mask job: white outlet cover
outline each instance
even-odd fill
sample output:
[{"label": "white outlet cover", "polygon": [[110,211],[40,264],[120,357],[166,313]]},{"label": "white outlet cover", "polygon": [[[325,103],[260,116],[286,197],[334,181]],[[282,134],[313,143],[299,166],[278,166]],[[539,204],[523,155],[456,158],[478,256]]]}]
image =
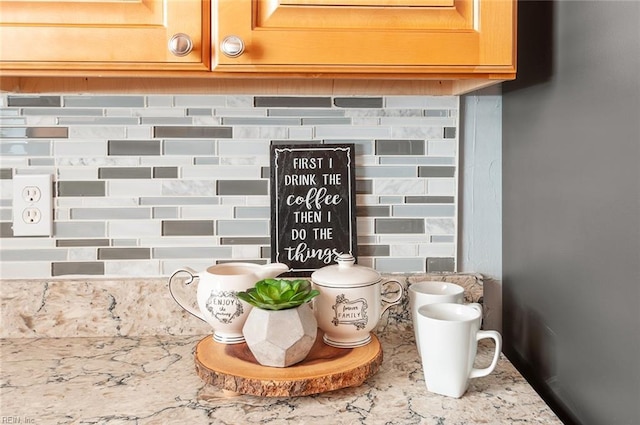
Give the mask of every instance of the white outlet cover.
[{"label": "white outlet cover", "polygon": [[52,232],[52,217],[53,213],[52,194],[52,175],[48,174],[18,174],[13,176],[13,236],[51,236]]}]

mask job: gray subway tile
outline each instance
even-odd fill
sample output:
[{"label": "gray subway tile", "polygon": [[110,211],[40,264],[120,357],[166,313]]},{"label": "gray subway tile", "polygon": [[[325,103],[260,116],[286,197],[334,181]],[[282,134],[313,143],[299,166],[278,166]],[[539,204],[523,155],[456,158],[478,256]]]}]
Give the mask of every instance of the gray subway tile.
[{"label": "gray subway tile", "polygon": [[232,138],[233,132],[231,127],[219,126],[154,126],[154,137],[159,138],[203,138],[207,139],[226,138]]},{"label": "gray subway tile", "polygon": [[404,201],[408,204],[416,203],[425,204],[435,204],[433,203],[442,204],[452,204],[455,202],[455,198],[452,196],[406,196]]},{"label": "gray subway tile", "polygon": [[375,155],[425,155],[425,140],[391,140],[381,139],[375,141]]},{"label": "gray subway tile", "polygon": [[16,117],[20,115],[20,109],[18,108],[0,108],[0,117]]},{"label": "gray subway tile", "polygon": [[0,171],[0,179],[4,180],[8,179],[12,179],[13,175],[13,171],[12,168],[1,168]]},{"label": "gray subway tile", "polygon": [[162,236],[210,236],[214,235],[214,224],[213,220],[164,220],[162,223]]},{"label": "gray subway tile", "polygon": [[150,259],[151,257],[150,248],[142,248],[138,247],[134,248],[113,248],[98,248],[98,260],[116,260],[139,259]]},{"label": "gray subway tile", "polygon": [[163,150],[164,155],[216,155],[216,142],[212,140],[165,140]]},{"label": "gray subway tile", "polygon": [[410,205],[396,205],[392,207],[392,215],[395,217],[414,217],[418,216],[423,217],[453,217],[455,214],[455,205],[451,204],[414,204]]},{"label": "gray subway tile", "polygon": [[152,140],[108,140],[108,155],[115,156],[138,156],[161,155],[161,146],[160,141]]},{"label": "gray subway tile", "polygon": [[104,181],[57,181],[57,196],[61,197],[74,196],[99,196],[101,197],[106,196],[106,189]]},{"label": "gray subway tile", "polygon": [[242,219],[251,218],[259,218],[270,219],[270,207],[267,206],[263,207],[254,206],[256,207],[248,206],[237,206],[234,210],[234,217]]},{"label": "gray subway tile", "polygon": [[271,168],[266,166],[265,167],[261,167],[261,178],[267,179],[270,178],[270,174]]},{"label": "gray subway tile", "polygon": [[185,196],[184,196],[166,196],[162,197],[140,197],[140,205],[151,205],[155,206],[174,205],[214,205],[219,203],[219,199],[216,197]]},{"label": "gray subway tile", "polygon": [[380,196],[379,199],[379,204],[391,205],[394,204],[400,204],[404,202],[404,200],[403,196],[397,195],[399,196],[388,195],[390,196]]},{"label": "gray subway tile", "polygon": [[444,127],[444,132],[443,137],[446,139],[454,139],[456,136],[456,127]]},{"label": "gray subway tile", "polygon": [[148,208],[139,208],[135,207],[127,208],[120,207],[118,208],[71,208],[70,213],[72,220],[114,220],[123,219],[142,220],[151,218],[151,210]]},{"label": "gray subway tile", "polygon": [[351,125],[351,118],[341,117],[312,117],[308,118],[302,118],[302,125]]},{"label": "gray subway tile", "polygon": [[432,235],[429,240],[433,243],[453,243],[455,242],[454,237],[453,235]]},{"label": "gray subway tile", "polygon": [[270,245],[271,241],[270,237],[221,237],[220,240],[221,245]]},{"label": "gray subway tile", "polygon": [[98,169],[98,179],[147,179],[151,178],[151,167],[102,167]]},{"label": "gray subway tile", "polygon": [[102,116],[90,117],[84,116],[82,117],[62,117],[58,119],[58,124],[65,125],[126,125],[133,126],[139,124],[139,119],[136,117],[100,117]]},{"label": "gray subway tile", "polygon": [[138,240],[136,239],[112,239],[111,242],[111,246],[116,247],[134,247],[138,246]]},{"label": "gray subway tile", "polygon": [[384,258],[376,258],[374,261],[374,267],[378,272],[385,273],[405,273],[408,271],[424,271],[424,258],[409,258],[389,257]]},{"label": "gray subway tile", "polygon": [[193,117],[141,117],[141,125],[173,125],[188,126],[193,123]]},{"label": "gray subway tile", "polygon": [[[220,163],[220,158],[218,157],[197,157],[195,158],[194,159],[194,165],[219,165]],[[212,150],[212,152],[215,151],[215,146]],[[165,148],[165,152],[166,154],[166,150]]]},{"label": "gray subway tile", "polygon": [[219,258],[230,257],[232,254],[232,250],[227,247],[181,247],[175,246],[173,247],[166,247],[154,248],[152,251],[152,258],[162,259],[185,258]]},{"label": "gray subway tile", "polygon": [[402,164],[413,165],[455,165],[455,157],[437,157],[415,156],[388,156],[384,157],[379,157],[379,165],[398,165]]},{"label": "gray subway tile", "polygon": [[456,170],[454,166],[418,166],[418,177],[455,177],[455,171]]},{"label": "gray subway tile", "polygon": [[323,141],[313,140],[271,140],[271,144],[274,145],[278,146],[283,145],[289,145],[314,144],[321,145]]},{"label": "gray subway tile", "polygon": [[93,117],[98,117],[104,115],[101,109],[59,108],[30,108],[23,111],[23,115],[28,116],[52,116],[56,117],[60,116]]},{"label": "gray subway tile", "polygon": [[153,167],[153,178],[177,178],[178,176],[178,167],[166,166],[160,166],[158,167]]},{"label": "gray subway tile", "polygon": [[417,171],[416,167],[404,166],[390,166],[382,167],[373,165],[369,166],[356,167],[355,172],[357,178],[413,178],[417,177]]},{"label": "gray subway tile", "polygon": [[269,220],[217,220],[217,234],[223,236],[260,236],[269,234]]},{"label": "gray subway tile", "polygon": [[311,108],[299,109],[295,109],[267,109],[267,116],[289,116],[302,117],[303,121],[307,117],[345,117],[345,111],[337,109],[315,109]]},{"label": "gray subway tile", "polygon": [[52,265],[51,276],[77,275],[104,275],[104,262],[89,261],[87,262],[53,262]]},{"label": "gray subway tile", "polygon": [[54,235],[58,238],[102,238],[106,236],[106,223],[103,221],[82,221],[72,222],[54,221]]},{"label": "gray subway tile", "polygon": [[271,96],[256,96],[254,99],[254,107],[279,107],[302,108],[330,108],[332,104],[330,97],[314,97],[304,96],[300,97],[282,96],[273,97]]},{"label": "gray subway tile", "polygon": [[152,207],[152,217],[155,219],[174,219],[178,218],[179,214],[177,207]]},{"label": "gray subway tile", "polygon": [[373,192],[373,181],[371,180],[357,179],[356,182],[356,193],[359,194],[372,194]]},{"label": "gray subway tile", "polygon": [[68,127],[0,127],[0,137],[5,138],[27,138],[31,139],[46,138],[68,138]]},{"label": "gray subway tile", "polygon": [[109,239],[58,239],[56,242],[56,246],[61,247],[102,247],[111,245]]},{"label": "gray subway tile", "polygon": [[424,115],[427,117],[448,117],[449,115],[449,110],[445,109],[428,109],[424,111]]},{"label": "gray subway tile", "polygon": [[217,180],[217,195],[237,196],[256,195],[268,195],[269,181],[265,180]]},{"label": "gray subway tile", "polygon": [[447,257],[439,258],[430,258],[432,257],[426,259],[426,272],[451,272],[455,271],[455,262],[454,258],[445,258]]},{"label": "gray subway tile", "polygon": [[376,234],[420,234],[425,232],[425,226],[424,219],[398,218],[378,218],[374,220],[374,228]]},{"label": "gray subway tile", "polygon": [[10,222],[0,222],[0,237],[3,238],[13,237],[13,224]]},{"label": "gray subway tile", "polygon": [[187,116],[213,116],[213,109],[211,108],[187,108]]},{"label": "gray subway tile", "polygon": [[356,215],[359,217],[390,217],[390,206],[356,206]]},{"label": "gray subway tile", "polygon": [[335,97],[334,102],[335,106],[345,108],[383,108],[383,98],[379,97]]},{"label": "gray subway tile", "polygon": [[28,127],[26,133],[26,138],[68,138],[69,131],[67,127]]},{"label": "gray subway tile", "polygon": [[55,158],[29,158],[29,165],[32,166],[55,166]]},{"label": "gray subway tile", "polygon": [[61,96],[51,96],[43,95],[45,96],[33,95],[9,95],[7,98],[7,105],[11,107],[57,107],[61,106]]},{"label": "gray subway tile", "polygon": [[283,126],[297,126],[301,124],[301,120],[300,118],[256,117],[226,117],[222,119],[222,125],[261,125],[268,126],[272,125]]},{"label": "gray subway tile", "polygon": [[145,107],[145,101],[144,96],[112,95],[102,95],[96,96],[80,95],[78,96],[64,96],[64,103],[65,107],[93,107],[100,108],[123,107]]},{"label": "gray subway tile", "polygon": [[390,256],[390,245],[380,245],[358,244],[358,256],[379,257],[385,257]]},{"label": "gray subway tile", "polygon": [[67,250],[62,250],[54,248],[50,249],[37,249],[32,248],[28,249],[6,249],[0,250],[0,261],[61,261],[66,259],[67,255]]}]

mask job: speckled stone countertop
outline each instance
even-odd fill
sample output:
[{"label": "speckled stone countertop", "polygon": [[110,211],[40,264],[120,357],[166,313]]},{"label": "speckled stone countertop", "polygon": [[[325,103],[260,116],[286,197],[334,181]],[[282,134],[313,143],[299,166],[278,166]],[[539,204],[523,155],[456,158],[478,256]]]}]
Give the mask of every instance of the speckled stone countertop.
[{"label": "speckled stone countertop", "polygon": [[[193,353],[195,346],[209,331],[196,320],[176,309],[166,291],[166,282],[155,280],[128,282],[75,280],[71,281],[3,281],[0,287],[2,306],[2,332],[0,342],[0,423],[43,424],[408,424],[561,424],[559,420],[507,359],[502,355],[495,371],[487,377],[473,379],[466,394],[460,400],[427,392],[405,302],[383,318],[376,332],[382,344],[384,358],[380,370],[360,386],[307,397],[270,398],[233,394],[205,384],[196,374]],[[450,278],[470,290],[468,299],[478,301],[473,288],[477,283],[473,277]],[[478,365],[489,364],[493,347],[488,343],[479,347]],[[424,276],[406,279],[406,286]]]},{"label": "speckled stone countertop", "polygon": [[[313,396],[288,398],[268,398],[229,394],[204,384],[195,374],[192,350],[202,336],[176,336],[89,338],[4,339],[1,343],[2,366],[0,391],[2,417],[22,418],[22,423],[45,424],[71,423],[84,424],[425,424],[557,424],[561,423],[504,356],[500,359],[496,371],[487,377],[473,379],[466,394],[459,400],[427,392],[411,328],[388,327],[378,334],[383,346],[384,359],[380,370],[362,385]],[[489,362],[491,347],[480,346],[479,361]]]}]

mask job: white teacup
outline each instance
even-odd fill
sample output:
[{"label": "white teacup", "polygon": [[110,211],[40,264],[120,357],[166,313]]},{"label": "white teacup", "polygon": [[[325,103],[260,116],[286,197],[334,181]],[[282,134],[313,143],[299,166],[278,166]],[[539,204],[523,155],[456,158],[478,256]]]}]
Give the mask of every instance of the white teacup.
[{"label": "white teacup", "polygon": [[[416,344],[420,354],[420,345],[418,329],[418,309],[424,305],[439,303],[455,303],[462,304],[464,300],[464,287],[450,282],[440,281],[421,281],[411,284],[408,289],[409,293],[409,302]],[[476,303],[468,304],[478,310],[482,313],[482,306]]]},{"label": "white teacup", "polygon": [[[481,313],[473,306],[454,303],[426,304],[418,309],[418,327],[420,335],[420,352],[427,390],[431,392],[452,397],[459,398],[466,392],[470,379],[486,376],[494,370],[497,364],[502,347],[501,335],[495,331],[480,331],[480,319]],[[491,363],[487,368],[478,369],[473,367],[477,351],[477,341],[491,337],[495,342],[495,352]]]}]

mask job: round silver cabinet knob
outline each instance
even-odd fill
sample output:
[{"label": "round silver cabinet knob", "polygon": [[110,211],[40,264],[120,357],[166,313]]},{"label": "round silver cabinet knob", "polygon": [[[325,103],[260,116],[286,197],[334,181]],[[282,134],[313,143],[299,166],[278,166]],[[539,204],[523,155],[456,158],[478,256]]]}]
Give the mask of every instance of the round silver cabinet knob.
[{"label": "round silver cabinet knob", "polygon": [[180,57],[188,55],[193,49],[193,44],[192,40],[189,35],[182,33],[177,33],[171,37],[168,43],[168,48],[171,53],[176,56]]},{"label": "round silver cabinet knob", "polygon": [[240,56],[244,51],[245,46],[243,41],[240,37],[233,35],[224,38],[220,45],[220,49],[224,55],[233,58]]}]

